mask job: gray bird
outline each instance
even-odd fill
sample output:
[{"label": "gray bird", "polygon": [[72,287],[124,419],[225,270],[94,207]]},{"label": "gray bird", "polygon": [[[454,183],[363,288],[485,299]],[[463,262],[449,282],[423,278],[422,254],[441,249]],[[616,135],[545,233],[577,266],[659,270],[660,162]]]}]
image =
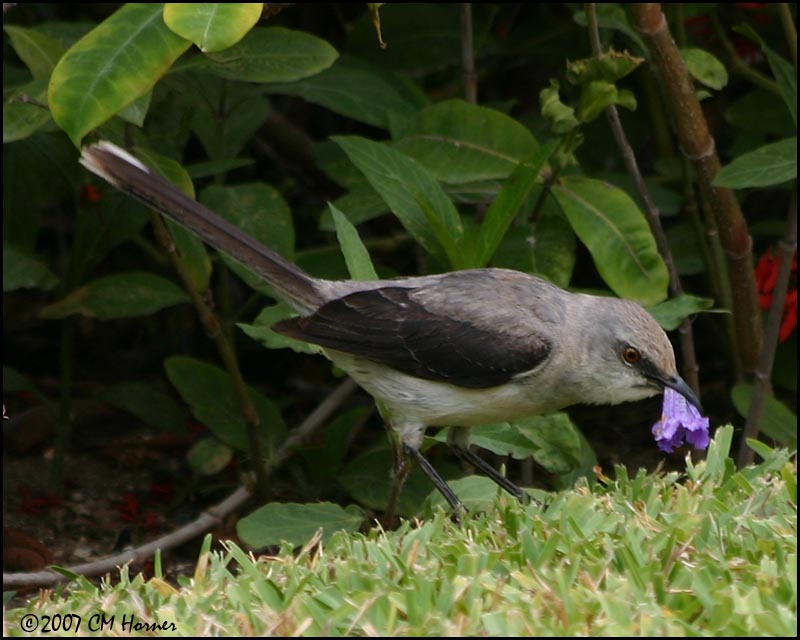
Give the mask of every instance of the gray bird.
[{"label": "gray bird", "polygon": [[550,413],[577,403],[611,405],[651,397],[670,387],[699,409],[698,397],[677,373],[673,349],[663,329],[645,309],[632,301],[567,292],[542,279],[514,270],[483,268],[427,276],[368,281],[344,281],[315,278],[189,197],[127,152],[105,141],[84,148],[80,163],[118,188],[191,230],[210,245],[226,253],[256,272],[301,315],[275,324],[276,332],[321,346],[325,355],[377,400],[385,418],[396,433],[407,454],[412,456],[455,511],[461,507],[457,497],[420,451],[426,426],[458,427],[448,441],[458,455],[469,461],[521,500],[524,492],[469,449],[465,427]]}]

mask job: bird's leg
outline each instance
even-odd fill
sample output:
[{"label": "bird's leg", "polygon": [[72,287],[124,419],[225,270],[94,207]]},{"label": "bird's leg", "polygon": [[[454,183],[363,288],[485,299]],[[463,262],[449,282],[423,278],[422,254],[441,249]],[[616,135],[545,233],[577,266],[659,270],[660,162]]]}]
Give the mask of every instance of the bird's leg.
[{"label": "bird's leg", "polygon": [[393,527],[398,503],[401,490],[411,468],[407,461],[404,447],[400,443],[396,433],[392,429],[387,427],[394,454],[394,466],[389,496],[383,518],[384,525],[387,527]]},{"label": "bird's leg", "polygon": [[523,490],[500,473],[493,467],[472,451],[469,447],[467,429],[455,427],[449,430],[448,435],[448,444],[451,449],[460,459],[476,468],[509,493],[517,498],[521,503],[526,504],[530,499]]},{"label": "bird's leg", "polygon": [[450,506],[457,522],[461,522],[461,515],[465,510],[464,505],[446,482],[418,449],[404,444],[404,451],[415,459],[420,468],[430,480],[438,491],[439,491]]}]

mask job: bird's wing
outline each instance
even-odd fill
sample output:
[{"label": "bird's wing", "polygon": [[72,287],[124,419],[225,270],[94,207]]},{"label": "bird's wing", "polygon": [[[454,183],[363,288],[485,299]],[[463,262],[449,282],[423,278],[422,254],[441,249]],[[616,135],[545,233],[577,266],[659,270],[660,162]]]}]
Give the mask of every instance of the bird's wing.
[{"label": "bird's wing", "polygon": [[487,388],[506,383],[516,375],[532,370],[545,361],[550,351],[550,341],[529,333],[525,339],[491,327],[491,319],[485,316],[472,318],[462,310],[458,316],[444,315],[448,307],[431,301],[426,304],[422,289],[393,286],[381,287],[352,293],[326,303],[310,316],[284,320],[272,327],[279,333],[328,348],[356,355],[418,377],[469,388]]}]

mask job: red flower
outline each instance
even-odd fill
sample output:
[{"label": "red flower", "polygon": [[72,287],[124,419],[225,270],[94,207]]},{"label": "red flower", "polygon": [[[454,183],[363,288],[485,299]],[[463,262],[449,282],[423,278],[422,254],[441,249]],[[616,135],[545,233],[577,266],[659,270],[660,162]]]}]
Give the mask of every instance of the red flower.
[{"label": "red flower", "polygon": [[[778,271],[778,260],[769,249],[761,257],[755,269],[755,276],[759,297],[759,305],[762,310],[768,310],[772,303]],[[796,254],[792,263],[792,274],[789,288],[787,292],[784,304],[783,315],[779,336],[780,343],[784,341],[791,335],[797,323],[797,295],[796,282],[797,260]]]},{"label": "red flower", "polygon": [[98,203],[102,199],[102,195],[99,189],[95,186],[91,184],[87,184],[82,187],[81,192],[81,198],[84,202],[91,203]]}]

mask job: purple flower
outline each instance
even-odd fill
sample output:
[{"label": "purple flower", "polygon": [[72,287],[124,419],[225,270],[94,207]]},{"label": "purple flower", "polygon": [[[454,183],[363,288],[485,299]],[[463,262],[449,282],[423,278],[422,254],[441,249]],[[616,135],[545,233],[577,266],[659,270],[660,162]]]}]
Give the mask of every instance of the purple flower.
[{"label": "purple flower", "polygon": [[661,419],[653,426],[652,432],[660,449],[669,453],[686,442],[693,445],[697,449],[705,449],[709,443],[709,419],[702,416],[696,408],[688,402],[681,394],[670,388],[665,388]]}]

